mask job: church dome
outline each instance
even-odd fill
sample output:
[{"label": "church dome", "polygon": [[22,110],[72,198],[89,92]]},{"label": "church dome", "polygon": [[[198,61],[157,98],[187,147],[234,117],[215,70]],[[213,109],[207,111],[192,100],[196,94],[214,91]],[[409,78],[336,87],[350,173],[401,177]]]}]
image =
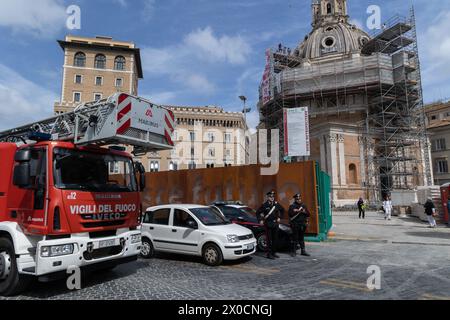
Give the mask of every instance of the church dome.
[{"label": "church dome", "polygon": [[338,54],[359,53],[364,45],[369,41],[370,37],[367,33],[353,25],[350,24],[345,21],[340,21],[335,23],[318,26],[310,33],[294,52],[294,54],[304,59],[315,59],[331,55]]},{"label": "church dome", "polygon": [[312,60],[331,55],[355,53],[360,52],[362,48],[370,39],[369,35],[364,31],[349,23],[349,17],[347,11],[347,0],[312,0],[313,30],[297,48],[293,54],[303,59],[307,59]]}]

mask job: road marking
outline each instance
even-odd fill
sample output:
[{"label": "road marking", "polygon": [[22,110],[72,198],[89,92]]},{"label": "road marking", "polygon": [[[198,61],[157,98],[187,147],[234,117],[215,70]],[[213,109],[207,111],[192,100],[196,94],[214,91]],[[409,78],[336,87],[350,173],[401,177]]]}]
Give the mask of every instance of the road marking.
[{"label": "road marking", "polygon": [[328,285],[345,288],[353,289],[365,292],[372,292],[372,290],[368,289],[366,284],[359,283],[350,281],[335,279],[328,279],[320,281],[320,284]]},{"label": "road marking", "polygon": [[437,296],[429,294],[423,294],[420,300],[441,300],[450,301],[450,297],[441,296]]}]

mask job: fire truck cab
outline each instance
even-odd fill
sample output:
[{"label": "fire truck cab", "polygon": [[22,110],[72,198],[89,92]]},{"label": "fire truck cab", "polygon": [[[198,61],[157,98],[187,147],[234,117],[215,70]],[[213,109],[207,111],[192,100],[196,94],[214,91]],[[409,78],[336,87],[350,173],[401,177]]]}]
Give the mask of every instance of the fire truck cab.
[{"label": "fire truck cab", "polygon": [[[52,139],[46,131],[31,134],[23,143],[0,141],[0,295],[13,295],[24,290],[34,276],[44,281],[58,274],[66,274],[69,268],[108,268],[137,259],[141,245],[141,234],[138,228],[142,211],[139,194],[145,187],[145,171],[143,165],[133,161],[133,157],[121,147],[102,145],[109,142],[136,139],[136,135],[126,136],[133,126],[133,115],[128,123],[129,130],[125,132],[121,123],[117,124],[118,129],[107,140],[103,135],[101,144],[84,143],[80,145],[70,140]],[[121,119],[122,102],[128,97],[127,110],[157,107],[133,97],[115,96],[104,104],[113,114],[112,119]],[[82,117],[88,122],[96,121],[96,134],[90,134],[90,140],[95,140],[102,130],[99,126],[100,118]],[[158,139],[158,143],[147,143],[163,150],[162,140]],[[111,123],[106,122],[105,130],[111,131]],[[141,141],[135,143],[141,148],[147,145]],[[77,123],[72,130],[79,129],[81,124]],[[102,112],[101,105],[97,105],[97,112]],[[139,109],[139,116],[148,112]],[[161,125],[164,121],[163,121],[152,119]],[[166,148],[172,143],[168,138]],[[76,116],[68,118],[75,120]]]}]

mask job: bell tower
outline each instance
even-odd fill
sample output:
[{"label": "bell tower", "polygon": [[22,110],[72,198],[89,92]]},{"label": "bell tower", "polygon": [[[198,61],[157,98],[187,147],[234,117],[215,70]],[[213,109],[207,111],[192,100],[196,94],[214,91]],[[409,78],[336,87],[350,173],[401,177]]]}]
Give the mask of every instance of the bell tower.
[{"label": "bell tower", "polygon": [[324,25],[322,24],[336,23],[341,22],[346,24],[348,20],[347,9],[347,0],[313,0],[312,4],[313,18],[313,26],[314,28]]}]

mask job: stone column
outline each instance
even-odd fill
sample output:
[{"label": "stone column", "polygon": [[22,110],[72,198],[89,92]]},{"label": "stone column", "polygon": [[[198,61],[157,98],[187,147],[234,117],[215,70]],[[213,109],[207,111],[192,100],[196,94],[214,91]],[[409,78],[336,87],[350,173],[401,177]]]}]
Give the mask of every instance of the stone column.
[{"label": "stone column", "polygon": [[361,181],[361,185],[366,186],[366,161],[365,146],[366,148],[365,138],[363,137],[358,137],[358,140],[360,148],[360,171]]},{"label": "stone column", "polygon": [[345,152],[345,146],[344,144],[345,140],[343,135],[338,135],[339,151],[339,157],[340,177],[340,185],[343,186],[347,185],[346,174],[347,169],[346,171]]},{"label": "stone column", "polygon": [[320,136],[320,161],[322,170],[328,172],[327,163],[326,143],[327,138],[325,137],[327,136]]},{"label": "stone column", "polygon": [[340,185],[339,184],[338,178],[337,163],[337,135],[333,133],[332,133],[327,136],[329,142],[327,145],[327,150],[328,150],[327,154],[328,172],[330,175],[332,179],[332,184],[336,186]]}]

